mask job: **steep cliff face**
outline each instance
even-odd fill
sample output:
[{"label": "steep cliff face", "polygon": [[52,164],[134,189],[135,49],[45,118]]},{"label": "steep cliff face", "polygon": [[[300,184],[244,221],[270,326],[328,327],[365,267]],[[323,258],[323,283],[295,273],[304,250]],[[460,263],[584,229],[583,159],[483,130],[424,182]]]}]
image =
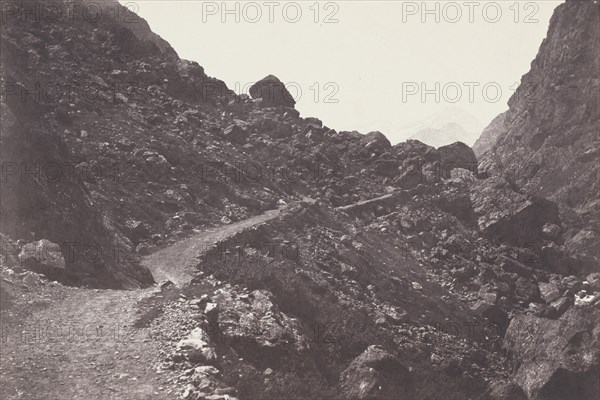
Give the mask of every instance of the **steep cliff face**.
[{"label": "steep cliff face", "polygon": [[0,199],[1,215],[0,227],[3,233],[27,241],[44,238],[49,238],[61,244],[68,274],[66,281],[89,284],[91,278],[97,285],[115,287],[148,285],[153,281],[150,273],[139,265],[131,255],[131,249],[125,237],[116,230],[113,223],[99,212],[81,178],[75,171],[71,162],[69,151],[64,142],[54,133],[45,131],[37,117],[20,102],[2,102],[2,144],[0,154],[2,158],[2,175]]},{"label": "steep cliff face", "polygon": [[588,263],[597,265],[600,254],[600,176],[600,107],[600,60],[598,56],[600,43],[600,6],[599,2],[570,0],[558,7],[551,21],[547,37],[543,42],[529,72],[523,76],[520,87],[510,100],[504,123],[495,145],[481,157],[480,169],[488,174],[504,175],[518,188],[530,194],[549,198],[560,204],[563,221],[570,227],[566,233],[566,245],[574,253],[587,253]]}]

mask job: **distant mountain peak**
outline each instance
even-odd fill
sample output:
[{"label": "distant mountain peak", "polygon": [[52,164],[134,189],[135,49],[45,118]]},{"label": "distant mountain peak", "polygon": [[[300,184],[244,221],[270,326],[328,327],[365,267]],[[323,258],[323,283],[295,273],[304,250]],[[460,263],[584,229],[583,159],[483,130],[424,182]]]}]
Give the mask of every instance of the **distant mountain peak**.
[{"label": "distant mountain peak", "polygon": [[470,146],[474,143],[481,131],[481,123],[477,118],[465,110],[457,106],[450,106],[423,119],[401,129],[402,133],[410,139],[418,140],[434,147],[439,147],[460,141]]}]

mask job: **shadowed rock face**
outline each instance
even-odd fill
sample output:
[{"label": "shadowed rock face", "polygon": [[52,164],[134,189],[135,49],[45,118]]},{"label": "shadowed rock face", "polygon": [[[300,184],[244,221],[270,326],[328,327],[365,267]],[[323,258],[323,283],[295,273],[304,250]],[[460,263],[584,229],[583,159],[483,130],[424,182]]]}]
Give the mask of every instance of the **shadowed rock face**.
[{"label": "shadowed rock face", "polygon": [[263,105],[270,106],[280,106],[291,107],[293,108],[296,102],[283,83],[276,77],[272,75],[269,75],[262,79],[250,87],[249,92],[253,99],[261,99]]},{"label": "shadowed rock face", "polygon": [[[504,175],[527,193],[549,198],[560,205],[563,216],[574,227],[566,233],[567,239],[578,235],[579,230],[599,232],[600,224],[600,179],[600,135],[600,79],[598,73],[600,69],[599,47],[600,43],[600,4],[592,1],[571,0],[559,6],[552,17],[547,37],[543,42],[529,72],[523,76],[520,86],[510,100],[503,124],[495,120],[493,124],[498,124],[497,140],[494,146],[480,157],[480,169],[491,174]],[[600,246],[600,238],[596,233],[586,247],[590,251]],[[598,257],[586,261],[597,266]],[[490,130],[497,130],[494,126],[489,126]]]},{"label": "shadowed rock face", "polygon": [[478,223],[481,230],[489,238],[502,240],[516,245],[538,241],[542,238],[543,226],[547,223],[559,223],[558,207],[555,203],[541,198],[529,197],[514,191],[503,178],[494,177],[473,184],[470,193],[474,211],[478,218]]},{"label": "shadowed rock face", "polygon": [[[22,263],[43,272],[60,270],[60,276],[67,281],[94,282],[103,286],[136,286],[149,284],[153,281],[150,273],[129,257],[130,245],[101,214],[93,205],[90,194],[70,160],[69,152],[63,140],[57,135],[46,132],[38,119],[40,111],[45,107],[13,100],[2,104],[2,141],[1,154],[4,169],[10,166],[8,173],[4,175],[0,195],[1,212],[0,227],[3,232],[26,241],[49,238],[60,248],[52,258],[63,259],[61,263],[51,262],[52,266],[60,265],[60,267],[47,269],[48,265],[41,268],[26,251]],[[38,255],[50,255],[48,249],[39,249]],[[94,254],[84,252],[93,247]],[[10,119],[4,119],[4,115],[12,115]]]},{"label": "shadowed rock face", "polygon": [[392,398],[400,400],[405,399],[412,399],[414,395],[409,371],[393,356],[377,346],[369,346],[360,356],[355,359],[341,375],[341,385],[343,393],[350,399],[365,400],[387,399]]},{"label": "shadowed rock face", "polygon": [[600,371],[600,309],[581,308],[574,308],[570,310],[558,320],[551,320],[525,315],[514,317],[507,332],[505,346],[514,358],[516,368],[515,379],[532,400],[563,400],[574,399],[591,400],[600,398],[600,382],[598,378]]},{"label": "shadowed rock face", "polygon": [[19,256],[19,260],[24,267],[34,271],[38,271],[49,274],[63,272],[65,267],[65,261],[60,249],[59,245],[44,239],[39,241],[30,243],[24,246]]}]

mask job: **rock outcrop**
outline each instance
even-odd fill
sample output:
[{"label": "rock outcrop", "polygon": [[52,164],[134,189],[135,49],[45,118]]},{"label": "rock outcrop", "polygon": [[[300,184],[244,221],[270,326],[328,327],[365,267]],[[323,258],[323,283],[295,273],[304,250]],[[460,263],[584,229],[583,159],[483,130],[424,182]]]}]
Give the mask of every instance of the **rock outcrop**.
[{"label": "rock outcrop", "polygon": [[444,178],[449,178],[453,169],[458,168],[464,169],[477,174],[477,159],[472,149],[462,142],[456,142],[454,143],[440,147],[437,149],[440,154],[440,162]]},{"label": "rock outcrop", "polygon": [[253,99],[260,99],[263,106],[278,106],[291,107],[293,108],[296,102],[294,98],[290,93],[285,86],[286,85],[273,75],[268,75],[250,87],[249,91],[250,95]]},{"label": "rock outcrop", "polygon": [[390,149],[391,148],[391,144],[384,134],[378,131],[374,131],[367,134],[360,138],[360,142],[364,145],[366,149],[377,152],[380,154]]},{"label": "rock outcrop", "polygon": [[596,305],[595,309],[583,308],[573,308],[556,321],[527,315],[518,316],[513,319],[506,334],[506,346],[515,363],[515,380],[525,390],[530,400],[568,400],[573,399],[592,400],[600,397],[600,382],[597,378],[600,374],[600,310]]},{"label": "rock outcrop", "polygon": [[29,243],[22,247],[19,257],[22,267],[36,272],[48,274],[50,275],[63,273],[65,269],[65,261],[59,245],[48,240],[44,239],[35,242]]},{"label": "rock outcrop", "polygon": [[347,398],[359,400],[367,400],[388,399],[393,398],[399,400],[409,400],[414,398],[411,377],[408,369],[404,366],[393,356],[377,346],[369,346],[362,354],[355,359],[341,375],[341,390]]},{"label": "rock outcrop", "polygon": [[[215,310],[216,318],[216,323],[221,333],[232,343],[244,343],[246,350],[250,349],[250,343],[255,345],[256,357],[262,352],[262,356],[266,358],[270,349],[276,350],[283,346],[291,346],[300,352],[307,349],[308,343],[297,320],[291,318],[279,311],[272,301],[272,294],[265,290],[257,290],[247,294],[238,295],[228,292],[223,292],[213,297],[219,308]],[[210,312],[206,314],[210,318]]]},{"label": "rock outcrop", "polygon": [[[480,157],[480,169],[490,175],[503,175],[528,194],[546,197],[560,205],[564,220],[572,226],[566,233],[567,250],[575,257],[584,246],[588,255],[600,247],[600,237],[594,235],[584,244],[580,238],[581,232],[598,232],[600,228],[599,210],[600,186],[600,141],[598,133],[600,129],[600,79],[597,74],[600,69],[600,59],[597,55],[600,50],[600,4],[593,1],[570,0],[557,7],[551,20],[547,36],[543,42],[529,72],[523,76],[520,86],[510,100],[503,125],[498,127],[497,140],[493,147]],[[598,268],[600,259],[595,255],[585,261],[590,267]]]},{"label": "rock outcrop", "polygon": [[505,179],[494,177],[474,183],[471,188],[470,195],[474,211],[478,218],[479,227],[483,234],[492,239],[497,239],[517,245],[524,246],[529,243],[539,242],[543,236],[543,228],[545,224],[551,223],[555,224],[560,223],[558,208],[556,204],[546,199],[527,196],[515,191]]}]

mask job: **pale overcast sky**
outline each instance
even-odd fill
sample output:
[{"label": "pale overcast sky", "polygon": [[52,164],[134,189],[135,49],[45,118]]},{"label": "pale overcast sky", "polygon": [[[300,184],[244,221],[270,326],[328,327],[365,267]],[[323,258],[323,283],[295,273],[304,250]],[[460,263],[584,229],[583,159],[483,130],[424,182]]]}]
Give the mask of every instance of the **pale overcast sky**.
[{"label": "pale overcast sky", "polygon": [[317,116],[328,126],[338,130],[383,131],[393,143],[405,140],[408,134],[405,128],[443,110],[459,108],[475,116],[482,128],[507,107],[506,102],[523,74],[527,72],[547,31],[552,12],[562,1],[355,1],[244,2],[151,0],[129,2],[121,0],[122,4],[131,3],[154,30],[171,44],[182,58],[196,61],[205,68],[207,74],[223,80],[236,92],[269,74],[274,74],[291,87],[290,92],[297,97],[297,108],[303,116]]}]

